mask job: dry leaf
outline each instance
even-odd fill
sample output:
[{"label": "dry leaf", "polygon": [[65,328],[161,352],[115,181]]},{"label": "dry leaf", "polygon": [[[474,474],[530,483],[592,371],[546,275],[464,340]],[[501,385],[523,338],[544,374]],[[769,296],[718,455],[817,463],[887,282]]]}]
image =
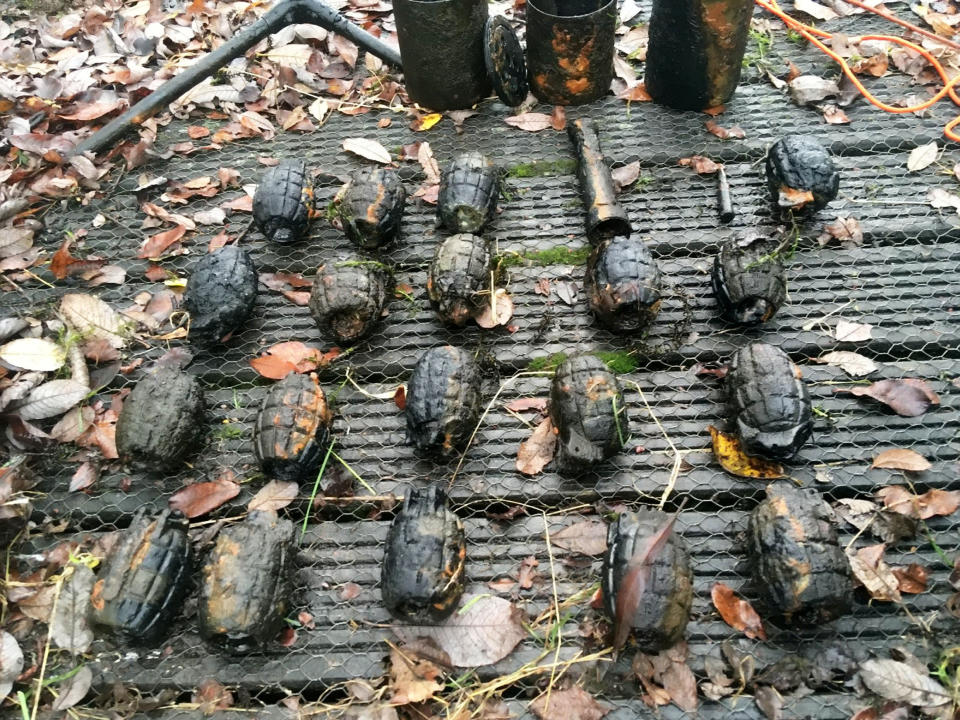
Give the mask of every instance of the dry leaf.
[{"label": "dry leaf", "polygon": [[713,120],[708,120],[705,124],[706,130],[722,140],[733,138],[738,139],[745,138],[745,132],[738,126],[734,126],[730,128],[726,128],[722,127]]},{"label": "dry leaf", "polygon": [[906,417],[913,417],[922,415],[932,406],[940,405],[940,401],[938,396],[924,380],[912,378],[879,380],[867,387],[856,386],[839,391],[848,392],[856,396],[867,396],[887,405],[899,415]]},{"label": "dry leaf", "polygon": [[935,140],[924,145],[916,147],[910,152],[907,162],[907,168],[909,172],[916,172],[924,169],[932,164],[936,161],[939,154],[939,148]]},{"label": "dry leaf", "polygon": [[921,472],[928,470],[932,467],[931,463],[921,455],[915,451],[908,449],[894,448],[892,449],[884,450],[875,457],[871,466],[873,468],[882,468]]},{"label": "dry leaf", "polygon": [[94,463],[90,461],[86,461],[80,465],[71,478],[68,491],[73,492],[83,490],[93,485],[99,477],[100,473],[99,467]]},{"label": "dry leaf", "polygon": [[205,514],[219,507],[239,494],[241,486],[230,480],[219,479],[215,481],[194,483],[180,490],[170,497],[169,502],[170,507],[180,511],[188,518],[194,518]]},{"label": "dry leaf", "polygon": [[22,370],[45,372],[53,372],[62,367],[66,359],[66,353],[59,345],[49,340],[41,338],[18,338],[0,347],[0,360],[13,367]]},{"label": "dry leaf", "polygon": [[106,340],[113,348],[122,349],[127,342],[122,335],[123,327],[120,316],[111,306],[94,296],[83,294],[72,293],[63,296],[60,306],[60,311],[71,325],[80,333],[89,338],[96,338]]},{"label": "dry leaf", "polygon": [[299,487],[296,482],[272,479],[260,489],[248,504],[248,511],[261,510],[268,510],[277,511],[287,506],[297,498]]},{"label": "dry leaf", "polygon": [[722,583],[715,583],[712,588],[711,595],[714,605],[725,622],[732,627],[745,633],[748,638],[758,638],[766,641],[766,634],[759,616],[748,602],[736,596],[732,589]]},{"label": "dry leaf", "polygon": [[436,680],[443,677],[440,669],[433,663],[414,654],[391,647],[390,656],[390,685],[392,693],[391,704],[396,706],[412,703],[420,703],[430,698],[444,687]]},{"label": "dry leaf", "polygon": [[945,704],[951,700],[951,695],[944,687],[927,675],[922,674],[908,664],[890,659],[871,659],[861,663],[859,671],[861,680],[870,691],[886,699],[920,707],[936,707]]},{"label": "dry leaf", "polygon": [[607,548],[607,524],[594,520],[588,520],[574,523],[550,536],[550,542],[557,547],[588,556],[599,556],[605,553]]},{"label": "dry leaf", "polygon": [[83,665],[77,672],[65,681],[58,685],[58,695],[52,706],[52,711],[63,711],[73,707],[83,700],[90,689],[94,675],[88,665]]},{"label": "dry leaf", "polygon": [[87,621],[90,595],[96,578],[92,570],[85,565],[80,564],[75,567],[69,580],[62,587],[50,628],[51,639],[60,648],[74,655],[84,653],[88,651],[94,639],[94,635]]},{"label": "dry leaf", "polygon": [[461,668],[491,665],[508,656],[520,641],[527,637],[520,609],[503,598],[487,596],[468,595],[463,597],[461,609],[439,624],[427,626],[405,625],[393,625],[393,631],[404,643],[411,644],[418,638],[430,639],[447,654],[451,665]]},{"label": "dry leaf", "polygon": [[[761,686],[756,689],[754,695],[754,700],[757,706],[768,720],[780,720],[782,716],[782,711],[783,699],[779,692],[773,687],[767,686]],[[795,0],[796,3],[802,0]]]},{"label": "dry leaf", "polygon": [[336,348],[323,352],[297,341],[290,341],[277,344],[267,349],[265,354],[250,360],[250,365],[262,376],[277,380],[281,379],[291,372],[303,373],[310,372],[327,365],[340,354],[340,350]]},{"label": "dry leaf", "polygon": [[890,511],[913,518],[922,519],[928,519],[935,516],[947,516],[955,512],[960,506],[960,491],[949,491],[938,489],[932,489],[923,494],[918,496],[901,486],[889,486],[880,489],[876,494],[883,502],[885,507]]},{"label": "dry leaf", "polygon": [[833,223],[825,226],[823,232],[817,237],[819,245],[823,248],[836,239],[844,248],[859,247],[863,244],[864,237],[860,222],[855,218],[838,216]]},{"label": "dry leaf", "polygon": [[504,406],[508,411],[517,412],[533,411],[542,412],[546,410],[548,402],[547,398],[544,397],[540,398],[523,398],[512,401],[508,403]]},{"label": "dry leaf", "polygon": [[901,597],[898,588],[899,583],[891,569],[882,558],[886,547],[885,543],[862,548],[855,553],[848,551],[847,555],[854,575],[867,590],[874,600],[889,602],[901,602]]},{"label": "dry leaf", "polygon": [[798,12],[804,13],[818,20],[825,21],[836,19],[840,16],[831,9],[812,0],[794,0],[794,9]]},{"label": "dry leaf", "polygon": [[17,415],[23,420],[33,420],[49,418],[62,414],[82,401],[90,392],[90,388],[83,384],[71,379],[48,381],[34,388],[16,410]]},{"label": "dry leaf", "polygon": [[372,161],[384,164],[391,164],[391,155],[382,144],[377,141],[361,138],[347,138],[342,142],[342,146],[345,151],[350,152]]},{"label": "dry leaf", "polygon": [[19,676],[23,669],[24,659],[22,651],[16,639],[6,630],[0,630],[0,692],[5,698],[10,692],[14,682]]},{"label": "dry leaf", "polygon": [[601,704],[591,695],[575,684],[568,689],[544,693],[539,696],[530,704],[529,708],[540,720],[599,720],[609,713],[611,708]]},{"label": "dry leaf", "polygon": [[626,165],[615,168],[611,171],[615,191],[619,193],[624,189],[634,184],[639,177],[640,171],[640,165],[639,161],[634,161]]},{"label": "dry leaf", "polygon": [[137,255],[138,258],[145,259],[157,259],[173,244],[181,239],[184,235],[186,231],[186,227],[181,224],[171,229],[157,234],[147,238]]},{"label": "dry leaf", "polygon": [[916,563],[912,563],[904,568],[893,568],[893,573],[896,577],[898,582],[898,587],[901,593],[916,594],[922,593],[926,591],[928,582],[928,572],[927,568]]},{"label": "dry leaf", "polygon": [[738,437],[720,431],[712,425],[707,427],[711,435],[714,455],[724,470],[739,477],[773,479],[784,477],[783,468],[779,464],[763,458],[751,457],[745,453]]},{"label": "dry leaf", "polygon": [[617,97],[632,102],[645,102],[652,101],[653,99],[646,90],[644,82],[640,82],[620,93]]},{"label": "dry leaf", "polygon": [[497,288],[494,293],[494,301],[495,307],[491,307],[491,302],[486,302],[474,313],[474,319],[478,326],[487,329],[491,329],[498,326],[506,325],[513,316],[514,307],[512,299],[505,289]]},{"label": "dry leaf", "polygon": [[840,368],[853,377],[858,377],[868,375],[877,370],[877,365],[870,359],[860,354],[849,351],[834,351],[825,354],[818,358],[814,359],[815,362],[826,364]]},{"label": "dry leaf", "polygon": [[700,155],[696,155],[689,157],[682,158],[677,162],[681,166],[688,166],[700,175],[708,175],[717,173],[720,168],[719,164],[704,156]]},{"label": "dry leaf", "polygon": [[567,121],[564,107],[559,105],[555,105],[551,114],[551,127],[558,132],[563,131],[566,127]]},{"label": "dry leaf", "polygon": [[395,404],[399,410],[404,411],[406,407],[406,389],[404,385],[399,385],[394,394],[393,399]]},{"label": "dry leaf", "polygon": [[425,131],[429,130],[434,126],[441,121],[443,117],[442,113],[432,113],[425,115],[417,115],[414,120],[410,123],[410,128],[415,131]]},{"label": "dry leaf", "polygon": [[545,466],[553,459],[556,447],[556,436],[553,423],[550,416],[541,421],[531,436],[520,445],[517,456],[516,467],[519,472],[528,475],[534,475],[542,471]]},{"label": "dry leaf", "polygon": [[834,334],[835,340],[846,342],[862,342],[872,339],[872,326],[868,324],[854,323],[843,319],[839,319]]},{"label": "dry leaf", "polygon": [[827,124],[842,125],[850,124],[851,121],[848,115],[840,108],[834,104],[828,104],[823,107],[823,118]]},{"label": "dry leaf", "polygon": [[543,113],[535,113],[531,112],[505,118],[506,125],[507,124],[525,131],[536,132],[552,127],[552,120],[551,116]]}]

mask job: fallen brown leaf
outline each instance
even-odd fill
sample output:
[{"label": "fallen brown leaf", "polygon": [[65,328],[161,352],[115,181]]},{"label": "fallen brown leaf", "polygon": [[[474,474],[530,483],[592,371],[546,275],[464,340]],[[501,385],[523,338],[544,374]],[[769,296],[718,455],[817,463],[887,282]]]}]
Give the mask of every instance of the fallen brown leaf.
[{"label": "fallen brown leaf", "polygon": [[876,494],[888,510],[917,519],[928,519],[935,516],[947,516],[955,512],[960,506],[960,491],[949,491],[938,489],[932,489],[921,495],[916,495],[903,486],[890,486],[879,489]]},{"label": "fallen brown leaf", "polygon": [[733,138],[738,139],[745,138],[745,132],[738,126],[734,126],[730,128],[725,128],[721,126],[713,120],[708,120],[705,124],[706,130],[722,140]]},{"label": "fallen brown leaf", "polygon": [[926,592],[928,581],[928,571],[926,567],[913,563],[904,568],[893,568],[893,573],[897,579],[899,589],[901,593],[915,594]]},{"label": "fallen brown leaf", "polygon": [[726,623],[732,627],[745,633],[748,638],[758,638],[766,641],[766,634],[759,616],[748,602],[736,596],[732,589],[722,583],[715,583],[710,591],[713,603]]},{"label": "fallen brown leaf", "polygon": [[875,457],[871,466],[873,468],[882,468],[903,470],[915,472],[924,472],[932,467],[931,463],[918,453],[909,449],[895,448],[882,451]]},{"label": "fallen brown leaf", "polygon": [[612,709],[601,704],[593,697],[579,686],[575,685],[565,690],[554,691],[540,695],[529,706],[530,710],[541,720],[600,720]]},{"label": "fallen brown leaf", "polygon": [[885,543],[860,548],[856,553],[848,552],[848,558],[855,577],[867,590],[874,600],[889,602],[901,602],[901,597],[898,587],[898,580],[883,558],[886,547]]},{"label": "fallen brown leaf", "polygon": [[868,387],[856,386],[841,390],[859,397],[870,397],[886,405],[903,417],[914,417],[922,415],[932,407],[940,404],[940,399],[926,381],[914,378],[904,378],[902,379],[888,379],[875,382]]},{"label": "fallen brown leaf", "polygon": [[194,518],[205,514],[219,507],[239,494],[241,487],[231,480],[218,480],[214,481],[194,483],[185,487],[170,497],[169,502],[170,507],[180,511],[188,518]]},{"label": "fallen brown leaf", "polygon": [[548,417],[541,421],[531,436],[520,445],[517,456],[516,467],[519,472],[528,475],[534,475],[542,471],[545,466],[553,459],[556,447],[556,435],[552,419]]},{"label": "fallen brown leaf", "polygon": [[528,132],[538,132],[553,126],[553,121],[551,116],[544,113],[537,113],[529,112],[505,118],[504,122],[509,125]]},{"label": "fallen brown leaf", "polygon": [[681,166],[688,166],[700,175],[708,175],[717,173],[720,168],[719,164],[704,156],[700,155],[696,155],[689,157],[682,158],[677,162]]}]

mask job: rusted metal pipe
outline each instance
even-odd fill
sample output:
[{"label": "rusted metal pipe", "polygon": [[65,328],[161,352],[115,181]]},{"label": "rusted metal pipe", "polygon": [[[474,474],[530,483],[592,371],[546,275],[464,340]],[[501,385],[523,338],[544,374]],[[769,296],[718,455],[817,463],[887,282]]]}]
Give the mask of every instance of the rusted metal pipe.
[{"label": "rusted metal pipe", "polygon": [[583,203],[586,210],[586,235],[591,242],[596,242],[603,238],[621,235],[631,235],[632,228],[625,212],[617,200],[612,176],[603,156],[595,124],[587,118],[580,118],[569,124],[568,133],[573,143],[578,161],[578,175]]},{"label": "rusted metal pipe", "polygon": [[700,110],[720,105],[729,101],[739,81],[753,7],[753,0],[654,0],[651,15],[645,79],[646,89],[656,102],[681,110]]},{"label": "rusted metal pipe", "polygon": [[97,152],[114,145],[129,131],[177,99],[190,89],[245,52],[269,35],[289,25],[304,23],[315,24],[344,37],[363,49],[388,63],[401,68],[401,58],[399,53],[357,26],[319,0],[283,0],[259,19],[214,51],[201,58],[186,70],[172,78],[77,146],[73,153]]},{"label": "rusted metal pipe", "polygon": [[529,0],[527,4],[526,30],[527,54],[531,90],[540,101],[560,105],[574,105],[592,102],[608,92],[613,76],[614,41],[617,22],[617,4],[615,0]]},{"label": "rusted metal pipe", "polygon": [[404,81],[410,98],[420,105],[433,110],[467,109],[491,94],[491,85],[484,59],[484,26],[488,16],[487,0],[394,0],[393,7],[401,53],[406,62]]}]

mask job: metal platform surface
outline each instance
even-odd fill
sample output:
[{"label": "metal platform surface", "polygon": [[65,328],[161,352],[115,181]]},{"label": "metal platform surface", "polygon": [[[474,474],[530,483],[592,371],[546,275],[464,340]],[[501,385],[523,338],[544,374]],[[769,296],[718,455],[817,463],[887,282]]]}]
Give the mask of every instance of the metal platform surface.
[{"label": "metal platform surface", "polygon": [[[862,656],[905,644],[924,660],[934,661],[942,647],[960,643],[957,621],[946,612],[949,570],[923,536],[887,550],[890,565],[922,564],[931,571],[928,591],[904,597],[906,609],[932,623],[933,636],[922,634],[901,607],[855,598],[853,614],[823,627],[790,631],[771,627],[768,642],[748,640],[721,621],[710,600],[710,587],[718,580],[757,600],[744,568],[743,529],[764,485],[724,474],[713,458],[706,426],[728,427],[722,382],[693,374],[696,363],[721,362],[752,337],[780,345],[802,368],[817,412],[815,435],[789,471],[799,483],[820,489],[828,498],[869,497],[882,486],[905,483],[902,473],[868,467],[880,449],[908,446],[929,458],[934,468],[912,478],[918,488],[960,489],[960,315],[960,217],[925,201],[929,188],[957,189],[951,170],[960,153],[950,144],[939,161],[917,174],[906,171],[908,150],[940,137],[955,108],[938,104],[927,117],[881,114],[861,100],[847,110],[850,126],[825,125],[816,111],[798,108],[755,73],[749,73],[718,124],[743,128],[746,137],[722,141],[705,131],[706,115],[611,99],[567,111],[569,119],[588,115],[598,122],[605,154],[618,166],[639,159],[643,181],[620,197],[640,235],[651,244],[668,289],[659,318],[645,338],[614,336],[593,324],[581,292],[572,305],[533,292],[538,278],[581,283],[583,266],[526,262],[508,269],[516,330],[446,329],[435,320],[425,293],[426,267],[442,234],[434,227],[434,208],[411,199],[404,218],[402,243],[382,256],[415,297],[393,299],[375,335],[320,375],[325,388],[338,390],[334,431],[340,456],[381,497],[430,480],[449,481],[458,464],[419,460],[404,443],[404,416],[385,395],[407,380],[418,355],[431,346],[450,342],[476,352],[484,368],[484,398],[491,404],[449,492],[467,528],[469,589],[489,593],[488,580],[516,573],[520,560],[531,555],[549,569],[544,523],[554,532],[599,508],[657,504],[674,465],[670,442],[686,455],[667,507],[687,501],[677,525],[691,547],[696,595],[688,633],[694,672],[704,681],[703,661],[727,639],[756,656],[758,668],[793,652],[814,655],[835,644]],[[499,213],[486,235],[504,257],[586,243],[570,143],[565,132],[525,133],[504,123],[508,110],[490,100],[456,132],[449,118],[424,133],[412,132],[401,114],[334,115],[314,134],[279,133],[273,141],[246,141],[157,162],[124,176],[106,197],[85,207],[66,202],[46,215],[45,243],[53,252],[67,231],[88,230],[82,249],[127,268],[127,283],[100,294],[116,308],[128,307],[137,293],[164,289],[144,278],[147,261],[134,259],[145,233],[135,189],[142,171],[182,181],[234,167],[244,184],[255,183],[263,168],[257,158],[301,157],[324,172],[316,192],[321,207],[333,197],[340,177],[366,163],[340,149],[345,137],[375,138],[394,153],[404,144],[428,140],[441,166],[461,150],[481,150],[509,173]],[[312,700],[342,681],[384,676],[390,618],[379,601],[379,569],[389,510],[370,520],[371,502],[315,508],[298,556],[296,608],[313,614],[317,629],[299,631],[295,644],[237,658],[218,654],[199,639],[191,601],[161,651],[130,652],[99,639],[94,647],[97,688],[120,682],[147,694],[170,688],[186,697],[203,677],[240,689],[249,709],[267,707],[264,716],[284,716],[274,705],[288,691]],[[211,480],[230,467],[241,480],[257,476],[250,429],[269,382],[257,377],[248,361],[273,343],[295,339],[327,348],[307,310],[262,287],[255,316],[223,348],[198,354],[191,368],[207,389],[211,432],[193,466],[167,478],[111,470],[87,494],[66,491],[74,465],[51,458],[34,519],[69,518],[68,533],[101,533],[125,526],[141,506],[165,507],[169,495],[191,480]],[[744,230],[775,230],[760,163],[769,144],[787,132],[813,132],[835,153],[842,174],[840,198],[800,227],[799,247],[788,263],[790,301],[767,327],[744,332],[718,321],[708,272],[719,241]],[[632,423],[627,450],[576,483],[549,470],[531,479],[515,471],[516,450],[531,429],[503,408],[513,398],[547,396],[549,377],[519,375],[534,359],[580,351],[623,351],[637,366],[622,378]],[[834,349],[855,350],[881,365],[871,378],[923,377],[940,396],[941,405],[918,418],[901,418],[873,402],[836,392],[851,380],[842,370],[810,360]],[[315,220],[309,241],[291,248],[272,246],[254,229],[242,240],[262,272],[313,273],[317,265],[351,249],[346,239],[323,219]],[[585,669],[584,681],[619,720],[648,714],[626,662]],[[785,717],[848,718],[865,703],[849,687],[785,699]],[[676,163],[697,153],[726,163],[738,217],[726,228],[717,222],[714,182]],[[858,218],[865,234],[861,248],[819,247],[815,237],[837,216]],[[589,564],[556,562],[557,595],[566,598],[599,580],[599,559]],[[807,72],[833,73],[820,55],[789,43],[778,28],[770,60],[791,59]],[[700,700],[702,718],[762,718],[748,694],[732,704]],[[950,558],[960,549],[960,517],[930,519],[930,535]],[[482,678],[510,672],[537,655],[539,646],[530,638],[500,664],[478,670]],[[838,318],[873,325],[872,340],[839,344],[830,333]],[[531,617],[550,606],[554,589],[549,581],[519,593],[518,602]],[[202,228],[187,243],[190,254],[163,263],[184,276],[216,231]],[[581,622],[594,613],[584,601],[564,628],[564,654],[577,652]],[[870,84],[889,97],[923,91],[895,72]],[[536,686],[521,683],[506,694],[511,712],[525,718]],[[860,16],[832,22],[831,30],[889,30],[880,20]],[[215,516],[235,517],[264,481],[259,476]],[[32,310],[39,313],[72,287],[30,289]],[[186,122],[174,122],[160,131],[160,147],[187,140]],[[233,190],[185,206],[192,213],[241,195]],[[400,163],[410,191],[424,179],[417,163]],[[165,347],[131,348],[124,360],[157,358]],[[520,503],[530,514],[507,522],[490,518]],[[301,488],[302,497],[284,512],[302,521],[310,488]],[[250,215],[230,214],[228,234],[240,233]],[[139,371],[117,378],[105,394],[141,378]],[[339,599],[345,582],[361,586],[353,601]],[[24,310],[24,298],[6,292],[0,302]],[[657,711],[666,719],[688,715],[669,705]],[[843,545],[853,538],[852,527],[841,528]],[[91,224],[98,212],[108,220],[101,228]],[[362,392],[344,380],[347,369]]]}]

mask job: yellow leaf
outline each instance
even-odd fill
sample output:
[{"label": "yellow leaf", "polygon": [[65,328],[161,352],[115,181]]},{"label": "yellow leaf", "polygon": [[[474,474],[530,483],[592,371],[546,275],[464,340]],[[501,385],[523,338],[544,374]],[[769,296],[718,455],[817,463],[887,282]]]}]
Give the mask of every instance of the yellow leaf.
[{"label": "yellow leaf", "polygon": [[774,479],[784,477],[783,469],[781,465],[765,459],[748,456],[744,451],[739,440],[736,436],[721,432],[712,425],[708,427],[712,438],[713,451],[718,461],[727,472],[740,477],[753,478]]},{"label": "yellow leaf", "polygon": [[442,119],[443,115],[440,113],[432,113],[422,117],[417,124],[416,131],[426,131],[430,129]]}]

